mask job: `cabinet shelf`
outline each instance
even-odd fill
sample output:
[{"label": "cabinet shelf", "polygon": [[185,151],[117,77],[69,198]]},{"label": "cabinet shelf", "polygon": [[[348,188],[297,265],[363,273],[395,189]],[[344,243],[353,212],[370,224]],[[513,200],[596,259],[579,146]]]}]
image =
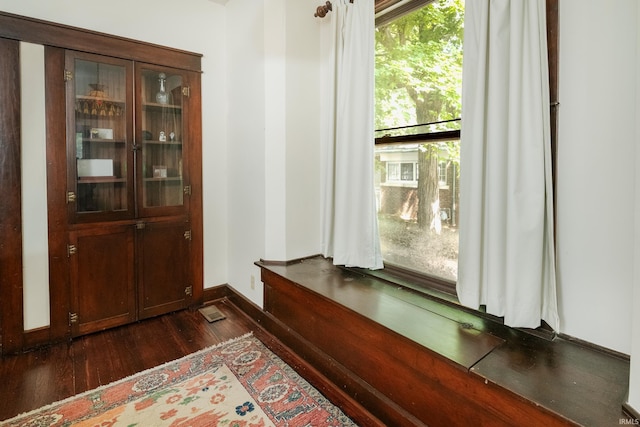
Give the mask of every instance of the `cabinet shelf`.
[{"label": "cabinet shelf", "polygon": [[126,141],[117,139],[113,139],[95,138],[82,138],[82,142],[100,143],[124,144],[126,143]]},{"label": "cabinet shelf", "polygon": [[122,183],[126,182],[126,178],[117,178],[113,176],[107,176],[103,177],[78,177],[78,184],[86,184],[107,183]]},{"label": "cabinet shelf", "polygon": [[144,144],[153,145],[182,145],[182,141],[166,141],[150,140],[146,140],[145,139]]},{"label": "cabinet shelf", "polygon": [[120,104],[125,105],[126,102],[124,100],[120,100],[109,98],[103,97],[99,97],[84,95],[76,95],[76,99],[80,101],[96,101],[114,104]]},{"label": "cabinet shelf", "polygon": [[126,107],[125,101],[102,97],[80,95],[76,95],[75,108],[76,114],[80,117],[86,117],[110,119],[118,119],[123,117]]},{"label": "cabinet shelf", "polygon": [[182,110],[182,106],[181,105],[173,104],[164,104],[148,102],[143,102],[142,105],[143,110],[159,110],[163,109]]},{"label": "cabinet shelf", "polygon": [[146,178],[142,179],[146,182],[180,182],[184,179],[183,178],[178,176],[176,177],[157,178],[153,177]]}]

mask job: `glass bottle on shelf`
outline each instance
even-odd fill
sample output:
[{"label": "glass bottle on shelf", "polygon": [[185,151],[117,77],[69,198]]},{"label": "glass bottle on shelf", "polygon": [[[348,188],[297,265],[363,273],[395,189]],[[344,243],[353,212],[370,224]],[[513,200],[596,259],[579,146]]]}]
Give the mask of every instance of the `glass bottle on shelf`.
[{"label": "glass bottle on shelf", "polygon": [[168,102],[168,95],[165,88],[166,77],[166,73],[159,73],[158,78],[160,88],[156,95],[156,102],[160,104],[167,104]]}]

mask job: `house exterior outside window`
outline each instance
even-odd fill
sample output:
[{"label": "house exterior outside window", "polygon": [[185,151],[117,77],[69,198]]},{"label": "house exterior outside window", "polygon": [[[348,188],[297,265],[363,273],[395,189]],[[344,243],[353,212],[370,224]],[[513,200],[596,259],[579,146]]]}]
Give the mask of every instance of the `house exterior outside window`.
[{"label": "house exterior outside window", "polygon": [[[376,148],[376,159],[382,167],[378,168],[379,174],[376,180],[377,184],[376,193],[378,197],[378,214],[396,216],[409,221],[417,221],[418,197],[417,191],[418,185],[418,167],[419,143],[396,146],[380,146]],[[450,226],[456,227],[457,207],[459,193],[456,189],[458,185],[458,178],[455,172],[455,159],[450,157],[446,151],[441,151],[439,157],[443,159],[438,164],[438,180],[440,203],[440,218]]]}]

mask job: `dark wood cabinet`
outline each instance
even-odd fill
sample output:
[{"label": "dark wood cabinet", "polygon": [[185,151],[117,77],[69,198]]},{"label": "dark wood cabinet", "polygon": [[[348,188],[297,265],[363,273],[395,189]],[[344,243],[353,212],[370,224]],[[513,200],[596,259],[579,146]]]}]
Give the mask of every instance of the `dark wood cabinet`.
[{"label": "dark wood cabinet", "polygon": [[200,75],[193,71],[68,50],[65,54],[66,165],[64,169],[67,185],[66,193],[70,295],[69,321],[72,337],[185,308],[192,303],[197,275],[192,272],[192,213],[190,200],[193,196],[190,167],[201,163],[199,117],[191,123],[193,114],[200,114],[199,97],[190,95],[200,89]]},{"label": "dark wood cabinet", "polygon": [[[0,12],[0,102],[0,176],[0,185],[6,194],[0,212],[3,234],[0,286],[0,352],[7,354],[134,321],[200,303],[203,295],[202,178],[200,71],[202,55],[195,53],[11,14]],[[46,184],[49,292],[50,324],[25,331],[21,201],[22,182],[21,157],[31,155],[20,150],[22,119],[31,112],[21,108],[21,67],[20,42],[44,46],[44,91],[46,138]]]}]

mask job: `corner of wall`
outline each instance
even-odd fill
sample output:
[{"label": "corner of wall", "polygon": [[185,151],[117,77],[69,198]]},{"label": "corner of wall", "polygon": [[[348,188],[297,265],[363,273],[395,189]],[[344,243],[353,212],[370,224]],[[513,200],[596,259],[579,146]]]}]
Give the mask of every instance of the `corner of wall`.
[{"label": "corner of wall", "polygon": [[[635,91],[636,98],[635,113],[636,120],[635,123],[636,142],[635,161],[635,188],[634,197],[635,203],[634,216],[635,220],[634,229],[634,270],[633,274],[632,315],[631,360],[629,386],[629,394],[628,403],[636,412],[640,412],[640,292],[640,172],[640,147],[637,142],[640,141],[640,73],[636,72],[640,69],[640,26],[636,25],[636,32],[635,68],[637,77]],[[636,22],[640,24],[640,8],[636,6]]]}]

